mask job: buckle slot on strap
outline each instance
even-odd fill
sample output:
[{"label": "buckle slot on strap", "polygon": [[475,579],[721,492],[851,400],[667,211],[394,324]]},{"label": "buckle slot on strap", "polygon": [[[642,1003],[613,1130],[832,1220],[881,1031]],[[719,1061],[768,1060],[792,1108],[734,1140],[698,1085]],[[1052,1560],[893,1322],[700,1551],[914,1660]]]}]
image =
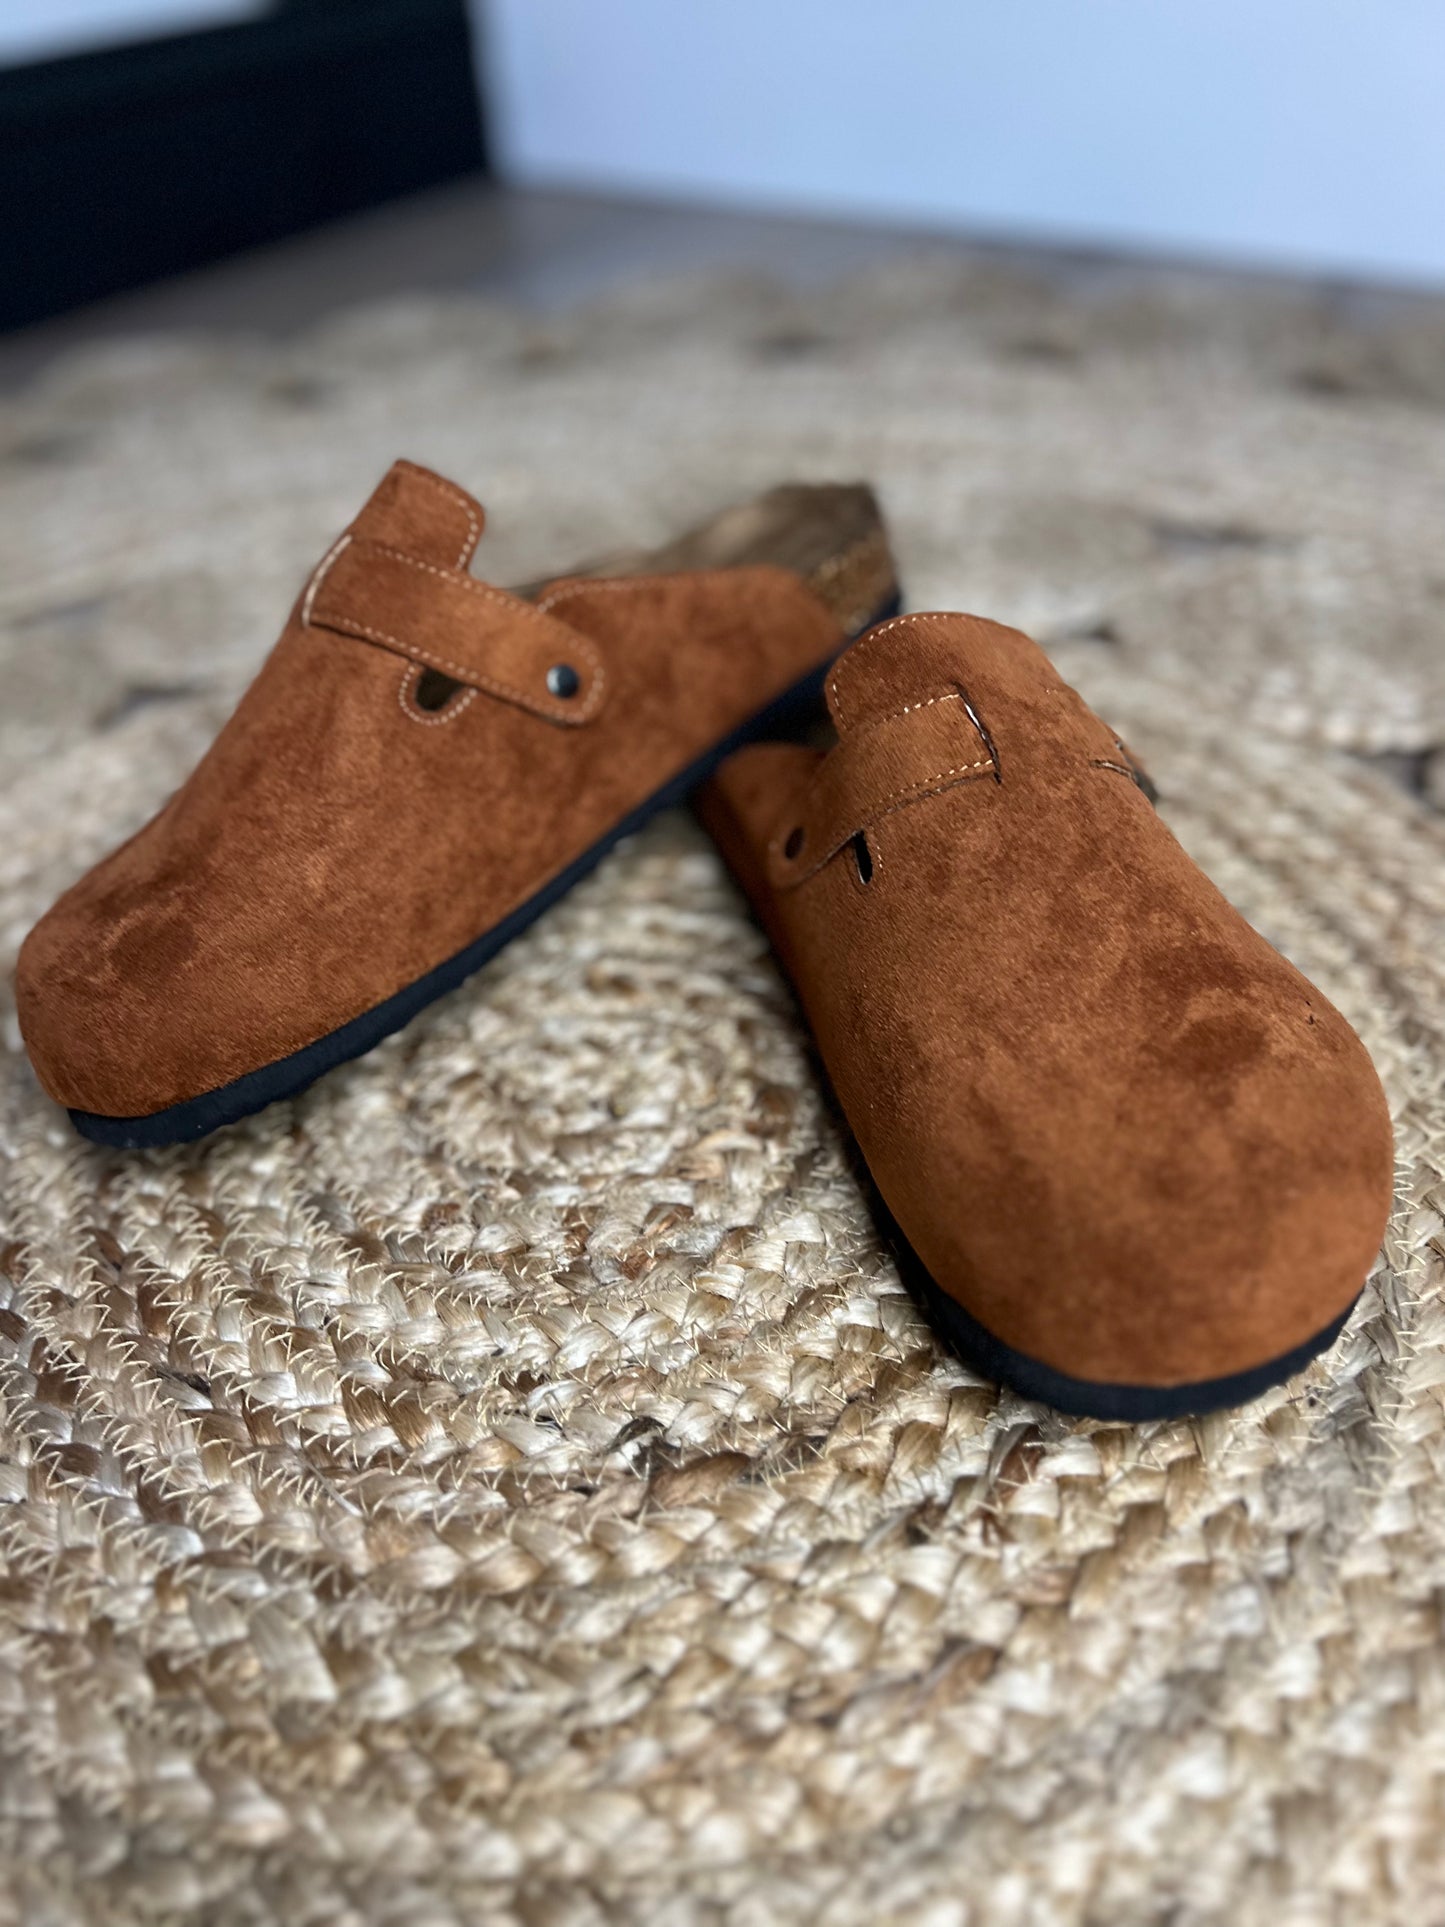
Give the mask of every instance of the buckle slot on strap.
[{"label": "buckle slot on strap", "polygon": [[796,808],[783,821],[768,850],[768,871],[774,888],[791,888],[813,875],[857,836],[893,811],[964,782],[998,775],[997,763],[990,744],[962,691],[952,688],[872,723],[846,732],[823,760]]},{"label": "buckle slot on strap", "polygon": [[564,727],[586,724],[600,711],[606,693],[606,673],[600,653],[590,638],[525,600],[455,570],[444,568],[388,546],[346,535],[322,562],[303,599],[302,624],[369,641]]}]

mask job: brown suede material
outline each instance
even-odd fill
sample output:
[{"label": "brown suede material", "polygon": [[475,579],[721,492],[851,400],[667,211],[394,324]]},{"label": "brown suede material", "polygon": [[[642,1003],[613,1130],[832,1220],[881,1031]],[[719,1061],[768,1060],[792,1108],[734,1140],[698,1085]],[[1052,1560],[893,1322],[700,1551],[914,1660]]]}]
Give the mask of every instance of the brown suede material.
[{"label": "brown suede material", "polygon": [[946,691],[849,730],[819,768],[797,813],[780,824],[768,849],[770,879],[777,888],[796,885],[822,867],[851,838],[907,804],[961,782],[996,776],[994,757],[962,694]]},{"label": "brown suede material", "polygon": [[[302,624],[377,643],[415,662],[443,672],[452,679],[571,728],[592,720],[605,698],[608,678],[598,649],[575,629],[548,617],[536,605],[468,576],[384,545],[348,538],[328,556],[302,600]],[[548,675],[556,666],[571,669],[576,683],[572,694],[563,700],[549,692]]]},{"label": "brown suede material", "polygon": [[[482,510],[454,486],[409,464],[396,464],[298,601],[279,642],[195,773],[147,827],[78,882],[29,935],[16,972],[21,1029],[41,1082],[62,1104],[112,1117],[140,1117],[198,1095],[297,1050],[395,993],[490,930],[676,774],[841,648],[845,635],[821,598],[785,567],[559,583],[538,607],[389,559],[392,550],[446,572],[466,563],[482,526]],[[418,677],[437,653],[466,685],[434,713],[417,706]],[[557,648],[584,680],[571,704],[548,697],[544,677]],[[340,614],[368,623],[368,594],[392,643],[320,625]],[[345,600],[324,600],[339,581]],[[348,549],[357,567],[339,574]]]},{"label": "brown suede material", "polygon": [[[1236,1373],[1280,1357],[1324,1328],[1358,1292],[1378,1248],[1391,1202],[1392,1134],[1382,1090],[1363,1046],[1330,1003],[1235,912],[1176,842],[1135,782],[1122,746],[1024,635],[975,618],[929,614],[881,625],[841,657],[828,691],[841,742],[831,753],[774,744],[739,751],[702,794],[703,815],[769,928],[801,997],[840,1101],[883,1197],[934,1279],[1004,1343],[1071,1377],[1121,1385],[1172,1387]],[[828,824],[822,867],[780,857],[793,827]],[[958,766],[986,763],[954,779],[919,783],[952,742]],[[869,882],[846,837],[866,825]]]},{"label": "brown suede material", "polygon": [[405,460],[397,460],[382,479],[346,532],[358,541],[375,541],[437,564],[463,570],[469,566],[486,524],[482,506],[463,490],[431,471]]}]

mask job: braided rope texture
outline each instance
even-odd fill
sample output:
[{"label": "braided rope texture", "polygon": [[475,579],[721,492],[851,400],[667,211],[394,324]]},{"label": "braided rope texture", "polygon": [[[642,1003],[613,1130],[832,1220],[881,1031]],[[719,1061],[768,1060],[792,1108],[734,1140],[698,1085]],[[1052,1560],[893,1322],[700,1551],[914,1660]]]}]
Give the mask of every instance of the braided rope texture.
[{"label": "braided rope texture", "polygon": [[[905,1922],[927,1927],[1319,1927],[1445,1919],[1445,587],[1445,310],[1422,300],[1368,313],[1317,293],[1181,277],[1059,277],[929,258],[812,298],[743,282],[655,285],[557,323],[440,299],[346,316],[298,341],[145,340],[75,355],[5,408],[0,436],[0,1792],[0,1919],[52,1927],[168,1922],[224,1927],[755,1927]],[[1037,632],[1160,779],[1170,824],[1236,903],[1341,1005],[1380,1065],[1398,1128],[1399,1196],[1383,1256],[1343,1337],[1301,1380],[1232,1415],[1130,1428],[1070,1421],[981,1382],[936,1339],[882,1252],[788,993],[709,845],[685,815],[659,820],[459,993],[303,1097],[195,1147],[119,1155],[76,1140],[25,1065],[7,984],[23,932],[63,885],[156,807],[214,733],[313,558],[397,452],[477,485],[494,511],[484,571],[505,581],[642,538],[785,476],[877,480],[916,605],[978,608]]]}]

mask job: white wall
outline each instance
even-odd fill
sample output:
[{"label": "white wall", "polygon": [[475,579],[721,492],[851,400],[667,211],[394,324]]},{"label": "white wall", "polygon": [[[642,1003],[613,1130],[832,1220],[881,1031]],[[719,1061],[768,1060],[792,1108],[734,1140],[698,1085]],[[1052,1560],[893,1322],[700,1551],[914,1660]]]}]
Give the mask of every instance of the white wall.
[{"label": "white wall", "polygon": [[910,220],[991,233],[1178,251],[1226,259],[1412,279],[1445,280],[1445,0],[478,0],[498,157],[513,180]]},{"label": "white wall", "polygon": [[265,0],[0,0],[0,67],[255,16],[267,11]]}]

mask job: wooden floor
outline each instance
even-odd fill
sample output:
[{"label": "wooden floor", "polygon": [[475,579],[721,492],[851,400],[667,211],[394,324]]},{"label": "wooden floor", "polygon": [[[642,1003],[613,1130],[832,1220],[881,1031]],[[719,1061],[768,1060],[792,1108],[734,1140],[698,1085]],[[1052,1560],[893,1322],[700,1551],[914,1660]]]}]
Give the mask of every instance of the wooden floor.
[{"label": "wooden floor", "polygon": [[285,334],[354,303],[416,291],[479,290],[542,309],[566,308],[634,275],[677,269],[741,266],[817,282],[917,245],[918,236],[895,231],[550,193],[509,190],[479,178],[432,191],[0,338],[0,386],[12,386],[70,345],[114,334],[195,328]]},{"label": "wooden floor", "polygon": [[[67,347],[109,336],[156,331],[203,329],[284,335],[354,303],[409,293],[474,289],[545,311],[568,308],[633,277],[670,271],[746,269],[813,286],[928,245],[1026,258],[1041,273],[1076,278],[1177,272],[1179,264],[1155,264],[1075,250],[1027,248],[918,230],[507,188],[476,178],[429,192],[0,338],[0,389],[14,387]],[[1419,298],[1406,292],[1335,290],[1341,300],[1375,305]],[[1240,278],[1230,269],[1194,268],[1209,280]]]}]

